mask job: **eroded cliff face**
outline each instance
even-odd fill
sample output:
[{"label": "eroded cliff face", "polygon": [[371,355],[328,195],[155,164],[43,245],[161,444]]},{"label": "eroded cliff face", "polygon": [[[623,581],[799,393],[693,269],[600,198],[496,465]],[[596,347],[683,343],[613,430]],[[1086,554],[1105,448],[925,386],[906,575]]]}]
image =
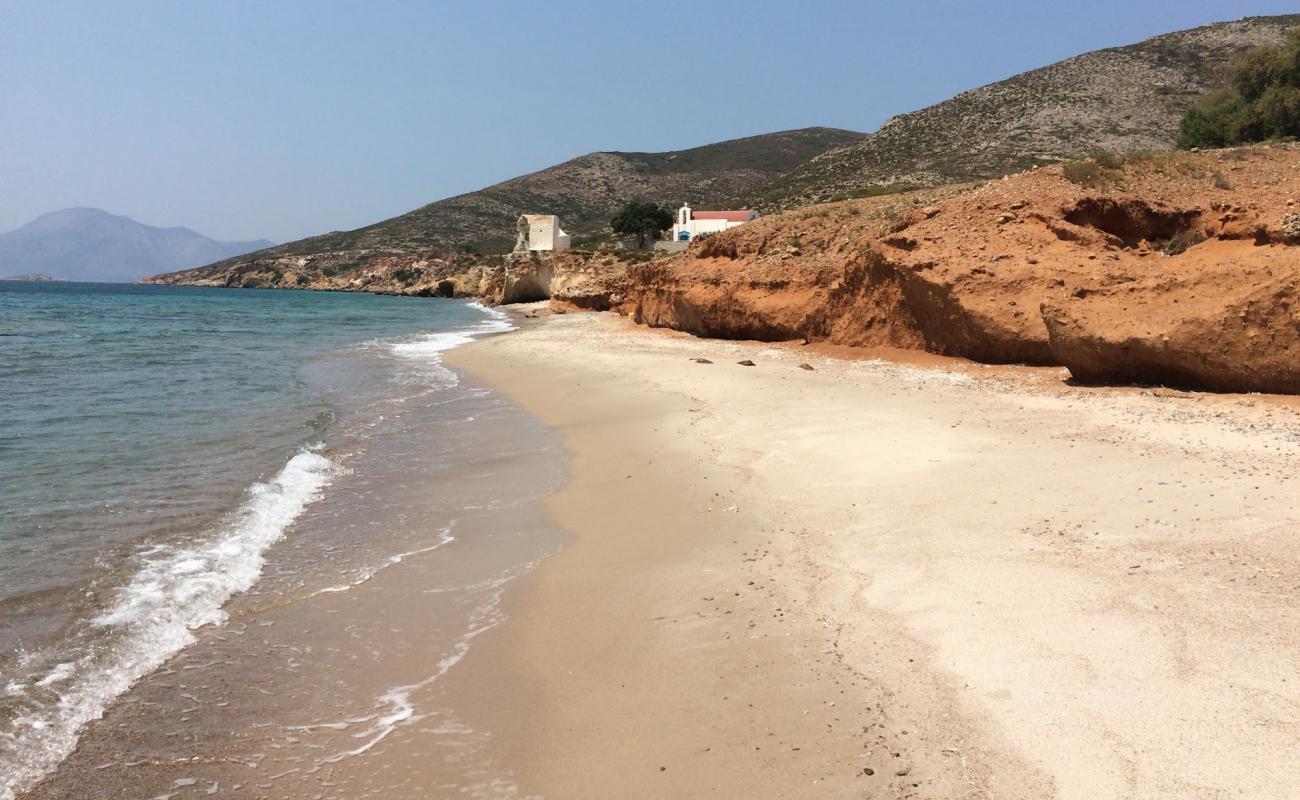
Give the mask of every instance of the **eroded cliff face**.
[{"label": "eroded cliff face", "polygon": [[1202,262],[1177,274],[1150,276],[1124,285],[1061,300],[1044,301],[1042,312],[1053,354],[1080,380],[1093,382],[1153,383],[1224,390],[1300,393],[1300,287],[1294,262],[1282,265],[1260,263],[1251,240],[1202,245],[1202,252],[1187,255]]},{"label": "eroded cliff face", "polygon": [[762,219],[702,241],[671,261],[635,267],[629,273],[627,295],[638,321],[715,337],[772,340],[806,339],[848,345],[886,345],[921,349],[991,363],[1063,364],[1083,380],[1164,383],[1236,390],[1299,392],[1300,320],[1297,316],[1300,218],[1300,149],[1277,146],[1191,154],[1169,154],[1072,169],[1070,181],[1059,167],[1041,169],[982,185],[824,205]]},{"label": "eroded cliff face", "polygon": [[650,253],[564,251],[552,253],[533,253],[507,256],[502,291],[487,298],[492,303],[520,303],[549,299],[558,306],[600,311],[622,308],[625,304],[627,264],[666,259],[666,255],[656,256]]},{"label": "eroded cliff face", "polygon": [[502,259],[467,255],[448,256],[430,253],[390,254],[361,251],[332,251],[309,256],[272,256],[253,259],[218,270],[206,267],[143,278],[142,283],[194,285],[234,288],[269,288],[364,292],[449,297],[476,297],[500,291]]}]

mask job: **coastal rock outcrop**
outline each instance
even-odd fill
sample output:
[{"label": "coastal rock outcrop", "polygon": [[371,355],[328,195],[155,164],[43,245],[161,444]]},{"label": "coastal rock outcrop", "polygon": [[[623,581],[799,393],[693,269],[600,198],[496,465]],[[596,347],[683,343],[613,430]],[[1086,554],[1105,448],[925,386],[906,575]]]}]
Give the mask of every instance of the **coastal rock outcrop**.
[{"label": "coastal rock outcrop", "polygon": [[345,251],[314,255],[259,258],[218,273],[206,268],[145,278],[142,283],[179,284],[242,288],[271,288],[350,291],[430,297],[474,298],[491,305],[552,299],[562,305],[585,310],[611,310],[626,304],[624,280],[628,264],[656,259],[656,254],[624,251],[572,251],[501,256],[420,254],[414,255],[357,253]]},{"label": "coastal rock outcrop", "polygon": [[1300,284],[1296,268],[1254,264],[1240,255],[1254,244],[1237,243],[1215,249],[1213,258],[1180,274],[1154,277],[1063,301],[1045,301],[1042,311],[1053,354],[1079,380],[1087,382],[1163,384],[1225,390],[1300,393]]},{"label": "coastal rock outcrop", "polygon": [[1176,384],[1228,390],[1298,392],[1296,282],[1300,275],[1300,252],[1285,220],[1300,196],[1300,148],[1282,145],[1210,152],[1147,155],[1039,169],[988,183],[822,205],[768,217],[701,241],[676,258],[630,269],[627,293],[636,321],[713,337],[767,340],[806,339],[844,345],[912,348],[989,363],[1065,364],[1081,379]]},{"label": "coastal rock outcrop", "polygon": [[541,254],[535,253],[507,258],[504,273],[504,286],[500,296],[487,298],[490,302],[509,303],[550,299],[554,307],[596,311],[619,309],[624,305],[627,264],[654,259],[655,254],[627,251],[567,251]]}]

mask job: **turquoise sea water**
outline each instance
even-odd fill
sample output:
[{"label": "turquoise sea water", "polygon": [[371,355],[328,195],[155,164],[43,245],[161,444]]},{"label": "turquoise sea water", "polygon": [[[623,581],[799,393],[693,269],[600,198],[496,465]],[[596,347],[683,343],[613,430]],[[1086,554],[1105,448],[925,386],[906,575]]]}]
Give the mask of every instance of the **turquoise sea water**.
[{"label": "turquoise sea water", "polygon": [[89,284],[0,282],[0,798],[11,796],[65,757],[76,741],[76,730],[144,674],[191,641],[191,629],[220,619],[222,603],[257,580],[263,552],[346,467],[345,441],[383,418],[380,407],[455,386],[456,378],[438,364],[437,353],[479,334],[510,327],[492,312],[461,302],[353,294]]}]

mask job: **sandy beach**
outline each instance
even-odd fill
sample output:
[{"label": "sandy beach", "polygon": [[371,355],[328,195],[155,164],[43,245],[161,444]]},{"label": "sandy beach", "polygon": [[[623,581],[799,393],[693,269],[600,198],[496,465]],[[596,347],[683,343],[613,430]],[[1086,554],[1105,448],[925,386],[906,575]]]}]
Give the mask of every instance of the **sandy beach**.
[{"label": "sandy beach", "polygon": [[562,433],[571,456],[571,480],[546,505],[573,541],[523,581],[511,619],[485,647],[504,665],[494,734],[527,793],[555,797],[1291,798],[1300,793],[1300,628],[1297,463],[1300,423],[1294,406],[1263,397],[1068,386],[1063,369],[1019,373],[970,365],[919,366],[838,359],[804,348],[706,340],[640,328],[608,313],[521,319],[522,330],[451,351],[447,363],[503,391]]}]

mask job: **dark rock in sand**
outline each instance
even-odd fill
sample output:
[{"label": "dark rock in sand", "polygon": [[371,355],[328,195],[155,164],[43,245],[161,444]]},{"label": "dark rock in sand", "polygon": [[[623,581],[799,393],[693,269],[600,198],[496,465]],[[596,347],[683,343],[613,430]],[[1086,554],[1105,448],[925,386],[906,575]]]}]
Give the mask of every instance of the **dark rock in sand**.
[{"label": "dark rock in sand", "polygon": [[746,359],[738,362],[737,361],[738,365],[752,367],[757,365],[751,360]]}]

